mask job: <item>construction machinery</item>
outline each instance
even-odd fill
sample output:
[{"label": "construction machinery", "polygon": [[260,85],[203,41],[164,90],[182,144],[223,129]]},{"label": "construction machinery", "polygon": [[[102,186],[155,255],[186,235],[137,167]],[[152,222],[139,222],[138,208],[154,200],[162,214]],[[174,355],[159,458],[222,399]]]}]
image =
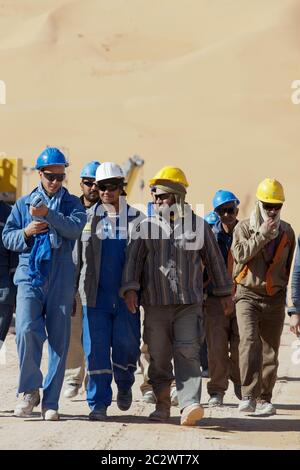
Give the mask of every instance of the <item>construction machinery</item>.
[{"label": "construction machinery", "polygon": [[[128,159],[123,165],[121,165],[126,181],[127,181],[126,192],[129,195],[131,191],[137,176],[139,169],[144,165],[144,161],[141,157],[137,155],[134,155]],[[141,185],[141,189],[143,189],[144,182],[142,180]]]},{"label": "construction machinery", "polygon": [[0,199],[9,203],[14,203],[22,194],[22,174],[23,168],[22,159],[16,158],[11,158],[7,157],[5,153],[0,153]]}]

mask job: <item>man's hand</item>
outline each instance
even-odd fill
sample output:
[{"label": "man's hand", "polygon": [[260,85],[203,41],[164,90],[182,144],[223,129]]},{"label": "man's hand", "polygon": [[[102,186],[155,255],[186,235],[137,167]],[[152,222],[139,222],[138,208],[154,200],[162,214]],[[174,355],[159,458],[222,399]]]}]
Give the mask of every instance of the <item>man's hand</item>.
[{"label": "man's hand", "polygon": [[39,217],[45,217],[48,213],[48,207],[45,205],[41,205],[43,206],[37,207],[30,206],[30,213],[32,216]]},{"label": "man's hand", "polygon": [[300,313],[294,313],[296,314],[292,314],[290,318],[290,331],[296,335],[300,335]]},{"label": "man's hand", "polygon": [[234,310],[234,303],[231,296],[227,296],[225,297],[221,297],[220,300],[221,303],[224,311],[225,316],[228,316],[232,314]]},{"label": "man's hand", "polygon": [[135,290],[128,290],[125,294],[124,296],[127,307],[130,312],[134,314],[135,313],[136,313],[138,305],[138,298],[137,294]]},{"label": "man's hand", "polygon": [[264,235],[268,237],[269,237],[273,234],[277,233],[277,224],[272,218],[268,218],[260,227],[260,232]]},{"label": "man's hand", "polygon": [[48,230],[48,224],[47,222],[37,221],[33,221],[29,224],[28,224],[24,231],[26,238],[30,238],[33,235],[42,233],[46,233]]}]

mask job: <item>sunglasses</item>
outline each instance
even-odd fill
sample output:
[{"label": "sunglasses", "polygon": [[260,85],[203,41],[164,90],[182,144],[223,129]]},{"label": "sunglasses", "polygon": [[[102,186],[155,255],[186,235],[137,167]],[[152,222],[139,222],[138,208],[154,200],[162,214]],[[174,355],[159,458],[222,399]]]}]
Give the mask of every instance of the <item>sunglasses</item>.
[{"label": "sunglasses", "polygon": [[171,193],[163,193],[165,194],[154,195],[156,202],[159,199],[163,201],[164,200],[169,199],[171,195]]},{"label": "sunglasses", "polygon": [[236,207],[234,206],[226,208],[219,208],[214,211],[217,212],[218,215],[222,216],[226,214],[226,213],[230,215],[233,215],[235,213],[236,209]]},{"label": "sunglasses", "polygon": [[62,182],[65,178],[66,174],[64,173],[53,173],[42,171],[44,172],[42,172],[46,179],[51,182],[57,181],[58,182]]},{"label": "sunglasses", "polygon": [[263,203],[263,206],[264,210],[268,211],[273,210],[279,211],[282,207],[282,204],[275,204],[267,203]]},{"label": "sunglasses", "polygon": [[116,190],[121,188],[120,185],[116,184],[105,184],[97,183],[97,186],[99,190],[103,192],[108,191],[112,191],[110,192],[116,191]]},{"label": "sunglasses", "polygon": [[83,184],[88,187],[91,188],[94,186],[98,187],[97,182],[93,181],[95,182],[89,181],[82,181]]}]

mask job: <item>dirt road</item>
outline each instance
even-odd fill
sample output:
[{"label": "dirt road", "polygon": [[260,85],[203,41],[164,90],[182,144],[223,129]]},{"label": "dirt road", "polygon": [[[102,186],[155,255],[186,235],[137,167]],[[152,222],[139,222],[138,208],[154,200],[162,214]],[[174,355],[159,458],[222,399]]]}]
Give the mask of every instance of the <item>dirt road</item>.
[{"label": "dirt road", "polygon": [[37,411],[28,419],[14,418],[12,414],[16,400],[15,393],[18,371],[14,336],[8,335],[6,346],[6,364],[0,364],[1,389],[0,394],[0,449],[98,449],[115,450],[142,449],[183,450],[191,449],[300,449],[300,364],[294,364],[291,359],[292,353],[296,351],[291,346],[295,338],[289,333],[287,323],[282,338],[279,373],[273,401],[277,405],[278,415],[269,418],[257,417],[242,417],[237,410],[237,400],[234,395],[231,386],[225,397],[225,405],[220,409],[207,409],[206,379],[203,384],[202,402],[206,408],[205,417],[199,426],[194,428],[184,428],[179,426],[179,408],[172,408],[172,416],[168,424],[149,423],[147,417],[154,407],[140,401],[139,385],[141,381],[141,375],[137,374],[134,389],[134,402],[129,412],[121,412],[114,401],[108,412],[110,419],[105,423],[87,421],[88,409],[83,394],[71,401],[62,398],[60,406],[61,422],[43,422]]}]

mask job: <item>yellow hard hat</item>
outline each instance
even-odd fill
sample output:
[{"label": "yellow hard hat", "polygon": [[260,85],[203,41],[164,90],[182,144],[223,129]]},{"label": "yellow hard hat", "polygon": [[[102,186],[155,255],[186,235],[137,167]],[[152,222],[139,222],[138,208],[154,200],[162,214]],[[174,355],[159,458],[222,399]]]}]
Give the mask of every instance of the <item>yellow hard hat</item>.
[{"label": "yellow hard hat", "polygon": [[185,175],[183,171],[180,169],[176,167],[169,166],[165,166],[160,170],[158,172],[149,182],[149,186],[155,186],[159,181],[163,181],[163,180],[181,184],[185,187],[188,187],[188,183]]},{"label": "yellow hard hat", "polygon": [[285,201],[284,191],[282,186],[280,182],[275,179],[266,178],[259,184],[257,189],[256,196],[258,200],[266,203],[281,204]]}]

